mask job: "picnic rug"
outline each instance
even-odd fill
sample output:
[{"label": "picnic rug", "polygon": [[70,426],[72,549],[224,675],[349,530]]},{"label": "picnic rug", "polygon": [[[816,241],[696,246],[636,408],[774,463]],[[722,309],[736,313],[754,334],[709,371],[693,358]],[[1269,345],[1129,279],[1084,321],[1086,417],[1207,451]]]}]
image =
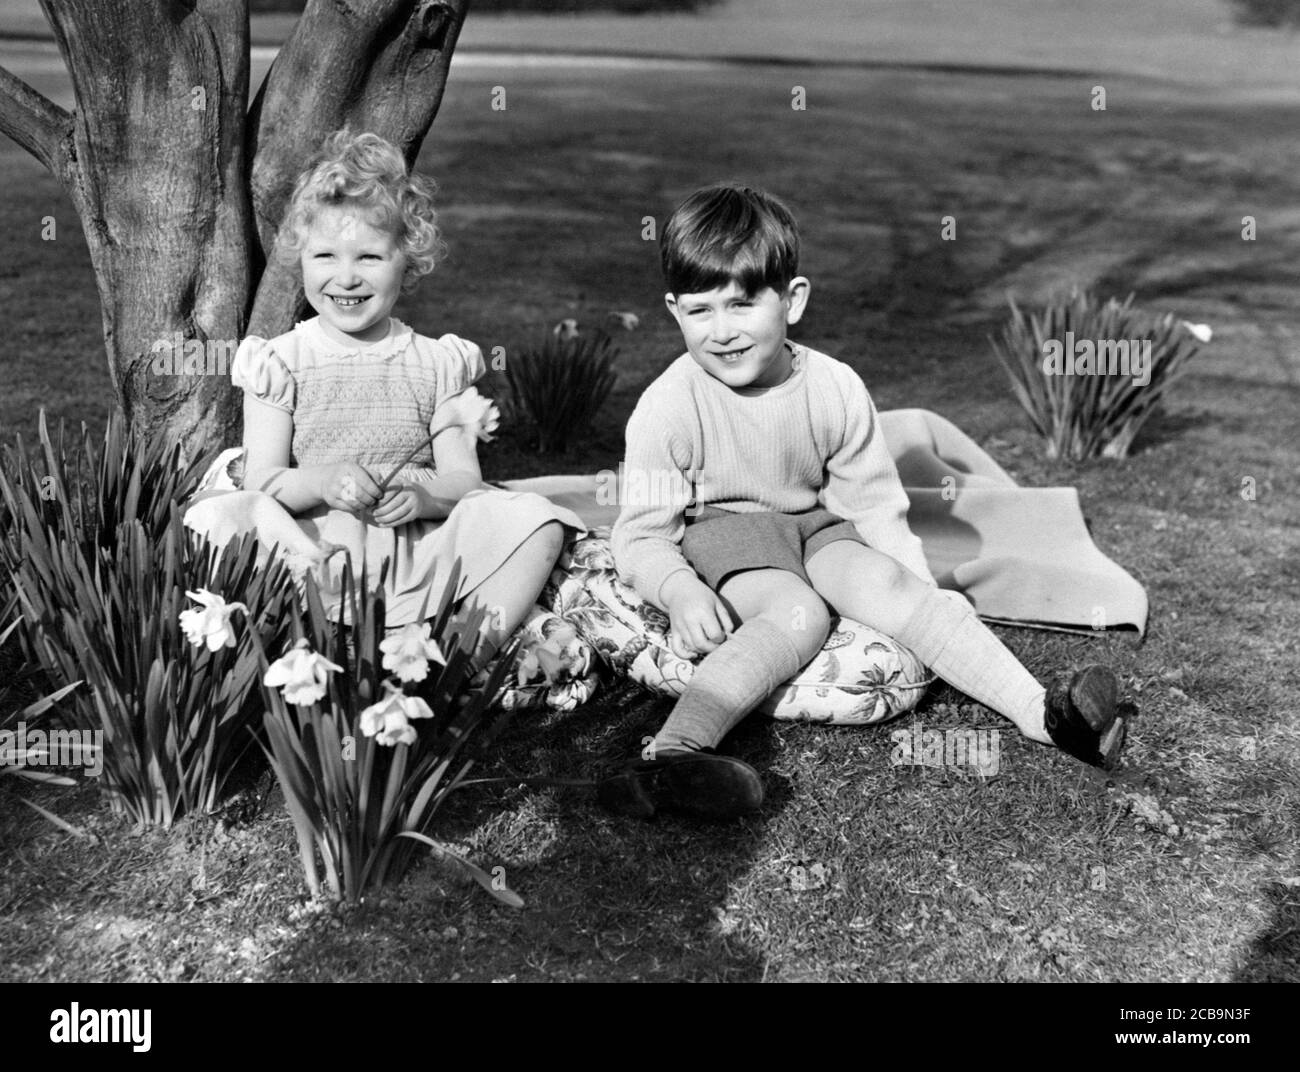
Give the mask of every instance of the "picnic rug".
[{"label": "picnic rug", "polygon": [[[1023,488],[977,444],[945,417],[919,408],[880,412],[881,427],[910,500],[909,525],[921,539],[929,567],[941,587],[963,591],[983,619],[1030,627],[1085,632],[1103,629],[1132,629],[1144,634],[1149,604],[1143,585],[1094,545],[1074,487]],[[502,482],[501,486],[514,491],[532,491],[574,511],[592,530],[613,524],[618,512],[615,474],[549,476]]]}]

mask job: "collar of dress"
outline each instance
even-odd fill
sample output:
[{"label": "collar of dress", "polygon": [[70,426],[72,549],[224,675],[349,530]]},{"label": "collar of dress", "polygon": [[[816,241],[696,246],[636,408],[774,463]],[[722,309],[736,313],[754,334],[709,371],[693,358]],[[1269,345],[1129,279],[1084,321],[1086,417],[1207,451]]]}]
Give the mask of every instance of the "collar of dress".
[{"label": "collar of dress", "polygon": [[390,332],[387,337],[372,344],[355,346],[346,346],[338,342],[325,332],[317,316],[297,324],[295,329],[305,334],[312,349],[322,356],[341,359],[353,359],[360,355],[389,361],[404,351],[410,345],[413,333],[411,328],[395,318],[390,318]]}]

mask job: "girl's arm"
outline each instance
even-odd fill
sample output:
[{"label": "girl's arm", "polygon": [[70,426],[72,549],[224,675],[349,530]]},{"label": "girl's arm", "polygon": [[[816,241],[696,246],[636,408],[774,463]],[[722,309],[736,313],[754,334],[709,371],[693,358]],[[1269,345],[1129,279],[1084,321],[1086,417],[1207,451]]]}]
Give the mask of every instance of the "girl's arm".
[{"label": "girl's arm", "polygon": [[301,513],[324,503],[334,508],[356,511],[371,507],[380,501],[380,492],[373,476],[360,465],[350,462],[300,468],[290,468],[293,425],[292,413],[262,402],[246,392],[244,402],[244,447],[246,452],[244,488],[267,492],[291,513]]},{"label": "girl's arm", "polygon": [[465,495],[484,486],[476,450],[477,436],[475,432],[462,426],[454,426],[441,431],[433,440],[433,452],[437,476],[431,481],[394,485],[373,512],[375,523],[384,526],[399,525],[416,519],[439,520],[444,519]]}]

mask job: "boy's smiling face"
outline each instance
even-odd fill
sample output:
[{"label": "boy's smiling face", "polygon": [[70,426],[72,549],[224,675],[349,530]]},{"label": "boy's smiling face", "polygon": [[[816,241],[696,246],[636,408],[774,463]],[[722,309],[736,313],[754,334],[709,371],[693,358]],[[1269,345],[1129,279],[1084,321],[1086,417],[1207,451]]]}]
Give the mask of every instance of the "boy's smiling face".
[{"label": "boy's smiling face", "polygon": [[800,320],[808,299],[810,284],[805,277],[796,277],[780,292],[768,286],[749,296],[736,280],[703,293],[666,295],[666,304],[679,325],[692,358],[710,375],[733,389],[773,387],[787,379],[791,371],[791,356],[786,344],[786,328]]}]

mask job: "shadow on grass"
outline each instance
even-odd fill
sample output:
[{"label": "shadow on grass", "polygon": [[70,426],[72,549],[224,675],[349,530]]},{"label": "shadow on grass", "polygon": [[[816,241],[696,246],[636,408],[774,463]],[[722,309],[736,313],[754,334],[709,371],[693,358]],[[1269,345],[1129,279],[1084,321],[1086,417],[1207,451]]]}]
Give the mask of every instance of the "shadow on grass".
[{"label": "shadow on grass", "polygon": [[[1260,892],[1269,905],[1270,915],[1266,928],[1254,938],[1247,952],[1245,961],[1233,976],[1233,982],[1300,982],[1300,887],[1294,884],[1300,873],[1300,853],[1292,852],[1288,881],[1276,881],[1265,884]],[[1271,829],[1256,837],[1257,847],[1265,851],[1279,848],[1281,843],[1291,843],[1282,829]],[[1293,827],[1300,818],[1300,805],[1290,807]],[[1282,776],[1288,779],[1292,776],[1288,770]],[[1275,843],[1274,838],[1287,840]]]},{"label": "shadow on grass", "polygon": [[[769,796],[760,819],[732,824],[705,824],[665,815],[646,822],[609,815],[596,805],[591,788],[481,787],[467,790],[443,815],[438,836],[468,848],[469,855],[491,873],[495,868],[527,902],[523,910],[504,909],[447,864],[422,862],[398,889],[359,911],[345,926],[315,926],[276,956],[271,978],[283,980],[357,979],[498,981],[617,980],[757,981],[764,976],[764,958],[750,946],[727,936],[722,924],[732,885],[751,870],[769,824],[780,821],[791,794],[783,779],[768,772],[777,749],[775,726],[766,720],[750,720],[727,745],[763,772]],[[503,763],[483,776],[511,772],[562,778],[592,777],[638,753],[643,735],[653,733],[671,705],[622,690],[589,708],[528,723],[525,715],[501,743]]]},{"label": "shadow on grass", "polygon": [[1130,447],[1130,456],[1136,456],[1180,439],[1187,432],[1214,420],[1213,416],[1202,411],[1194,412],[1188,411],[1172,413],[1160,408],[1142,426],[1134,437]]},{"label": "shadow on grass", "polygon": [[1272,916],[1268,928],[1252,942],[1246,962],[1232,977],[1234,982],[1300,982],[1300,890],[1280,883],[1271,883],[1261,891],[1272,907]]}]

